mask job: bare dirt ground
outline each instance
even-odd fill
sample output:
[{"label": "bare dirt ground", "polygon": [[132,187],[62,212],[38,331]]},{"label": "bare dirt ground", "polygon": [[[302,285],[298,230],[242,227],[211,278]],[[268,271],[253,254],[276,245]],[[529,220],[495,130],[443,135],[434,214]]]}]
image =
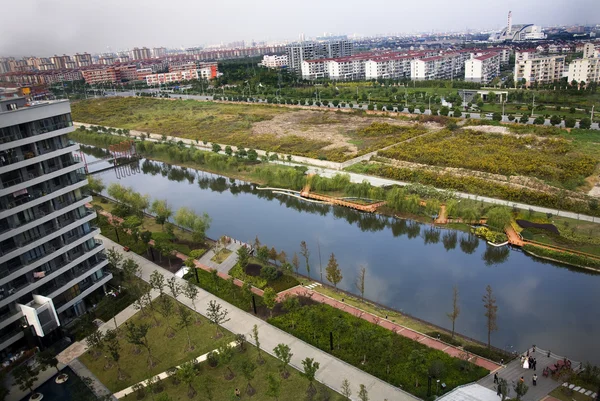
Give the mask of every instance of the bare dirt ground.
[{"label": "bare dirt ground", "polygon": [[464,126],[463,129],[465,129],[477,131],[487,133],[488,133],[511,134],[510,130],[506,127],[502,126],[496,126],[481,125],[477,126]]},{"label": "bare dirt ground", "polygon": [[[253,123],[251,130],[252,134],[273,134],[280,137],[293,135],[310,140],[320,140],[332,143],[324,149],[343,148],[349,148],[348,154],[352,155],[358,152],[357,146],[349,142],[352,138],[350,134],[375,122],[401,126],[409,126],[416,125],[416,122],[384,117],[364,117],[351,115],[344,113],[325,112],[306,110],[279,114],[269,120]],[[423,125],[429,129],[438,128],[429,124]]]}]

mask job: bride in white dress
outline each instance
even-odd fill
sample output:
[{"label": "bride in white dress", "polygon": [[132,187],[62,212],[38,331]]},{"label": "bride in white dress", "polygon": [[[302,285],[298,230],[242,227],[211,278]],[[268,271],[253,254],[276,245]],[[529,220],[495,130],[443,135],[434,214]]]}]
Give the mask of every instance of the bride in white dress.
[{"label": "bride in white dress", "polygon": [[523,367],[525,369],[529,369],[529,362],[527,357],[524,358]]}]

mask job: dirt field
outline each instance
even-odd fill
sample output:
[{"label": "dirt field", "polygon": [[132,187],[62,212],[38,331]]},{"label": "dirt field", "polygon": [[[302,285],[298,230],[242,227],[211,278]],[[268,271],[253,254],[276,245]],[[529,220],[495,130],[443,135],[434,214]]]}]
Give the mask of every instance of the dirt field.
[{"label": "dirt field", "polygon": [[301,110],[294,112],[275,115],[272,119],[254,123],[251,128],[252,135],[272,134],[278,137],[295,136],[310,140],[331,142],[322,150],[328,150],[338,148],[346,148],[345,153],[350,156],[358,155],[359,147],[353,142],[354,134],[357,130],[367,127],[373,123],[386,123],[390,125],[407,127],[416,126],[416,122],[405,121],[392,118],[378,117],[364,117],[341,113],[326,112],[307,110]]}]

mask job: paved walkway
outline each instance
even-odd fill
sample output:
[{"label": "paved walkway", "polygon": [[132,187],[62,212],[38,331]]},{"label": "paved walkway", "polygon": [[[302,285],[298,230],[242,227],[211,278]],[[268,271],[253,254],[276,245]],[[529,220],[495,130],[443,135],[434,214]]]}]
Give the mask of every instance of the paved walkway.
[{"label": "paved walkway", "polygon": [[200,263],[212,269],[215,269],[219,272],[223,273],[228,274],[229,270],[234,267],[237,262],[237,250],[243,245],[238,241],[227,244],[226,248],[232,252],[223,262],[219,264],[214,262],[211,259],[216,255],[213,249],[208,250],[198,261]]},{"label": "paved walkway", "polygon": [[[544,377],[543,372],[544,368],[555,363],[563,357],[551,354],[549,358],[547,352],[538,349],[530,354],[537,360],[536,370],[523,368],[518,357],[497,372],[499,377],[507,380],[511,391],[511,396],[514,396],[513,385],[517,383],[520,378],[524,377],[525,384],[529,387],[527,394],[521,399],[524,401],[537,401],[542,399],[555,389],[561,385],[562,381],[555,380],[551,375]],[[477,381],[481,385],[496,391],[496,386],[493,381],[493,373]],[[532,378],[533,374],[537,374],[538,378],[536,387],[532,385]]]},{"label": "paved walkway", "polygon": [[[424,345],[444,352],[453,357],[459,357],[465,353],[463,350],[451,345],[411,329],[357,308],[315,291],[308,287],[297,286],[278,294],[278,299],[282,299],[288,294],[293,294],[308,297],[317,302],[326,304],[351,314],[367,321],[385,328],[397,334],[414,340]],[[501,368],[501,365],[490,360],[471,354],[469,360],[475,364],[493,372]]]},{"label": "paved walkway", "polygon": [[99,399],[109,396],[111,400],[116,400],[116,399],[109,389],[83,364],[76,358],[69,363],[69,367],[81,378],[88,377],[91,381],[91,388],[90,388]]},{"label": "paved walkway", "polygon": [[[358,394],[360,384],[364,384],[367,388],[371,399],[376,400],[412,401],[419,399],[322,351],[311,346],[289,334],[272,326],[260,319],[239,309],[232,305],[199,288],[199,294],[196,304],[201,314],[206,315],[203,306],[212,300],[219,302],[229,313],[230,320],[222,326],[235,334],[244,334],[252,343],[251,334],[253,326],[257,325],[260,333],[262,346],[265,351],[272,355],[272,349],[280,343],[284,343],[290,346],[294,355],[290,364],[297,369],[302,370],[301,360],[307,357],[313,358],[321,364],[316,376],[318,381],[339,392],[343,380],[347,378],[352,385],[353,394]],[[122,250],[122,246],[105,237],[99,236],[104,242],[106,249],[113,249],[136,261],[142,269],[142,279],[148,281],[152,271],[160,271],[167,279],[175,275],[142,257],[133,253],[127,253]],[[191,301],[183,295],[179,295],[178,300],[192,309]],[[179,284],[185,284],[185,280],[177,278]]]}]

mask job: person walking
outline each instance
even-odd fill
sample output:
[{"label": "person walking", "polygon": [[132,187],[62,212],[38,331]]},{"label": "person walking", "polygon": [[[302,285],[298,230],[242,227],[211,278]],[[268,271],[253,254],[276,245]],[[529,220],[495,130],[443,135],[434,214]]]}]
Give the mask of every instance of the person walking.
[{"label": "person walking", "polygon": [[537,374],[534,373],[533,378],[532,376],[532,380],[533,386],[537,386]]},{"label": "person walking", "polygon": [[498,377],[497,373],[498,372],[494,373],[494,384],[498,384]]},{"label": "person walking", "polygon": [[536,371],[536,368],[537,362],[536,358],[533,358],[533,370]]}]

